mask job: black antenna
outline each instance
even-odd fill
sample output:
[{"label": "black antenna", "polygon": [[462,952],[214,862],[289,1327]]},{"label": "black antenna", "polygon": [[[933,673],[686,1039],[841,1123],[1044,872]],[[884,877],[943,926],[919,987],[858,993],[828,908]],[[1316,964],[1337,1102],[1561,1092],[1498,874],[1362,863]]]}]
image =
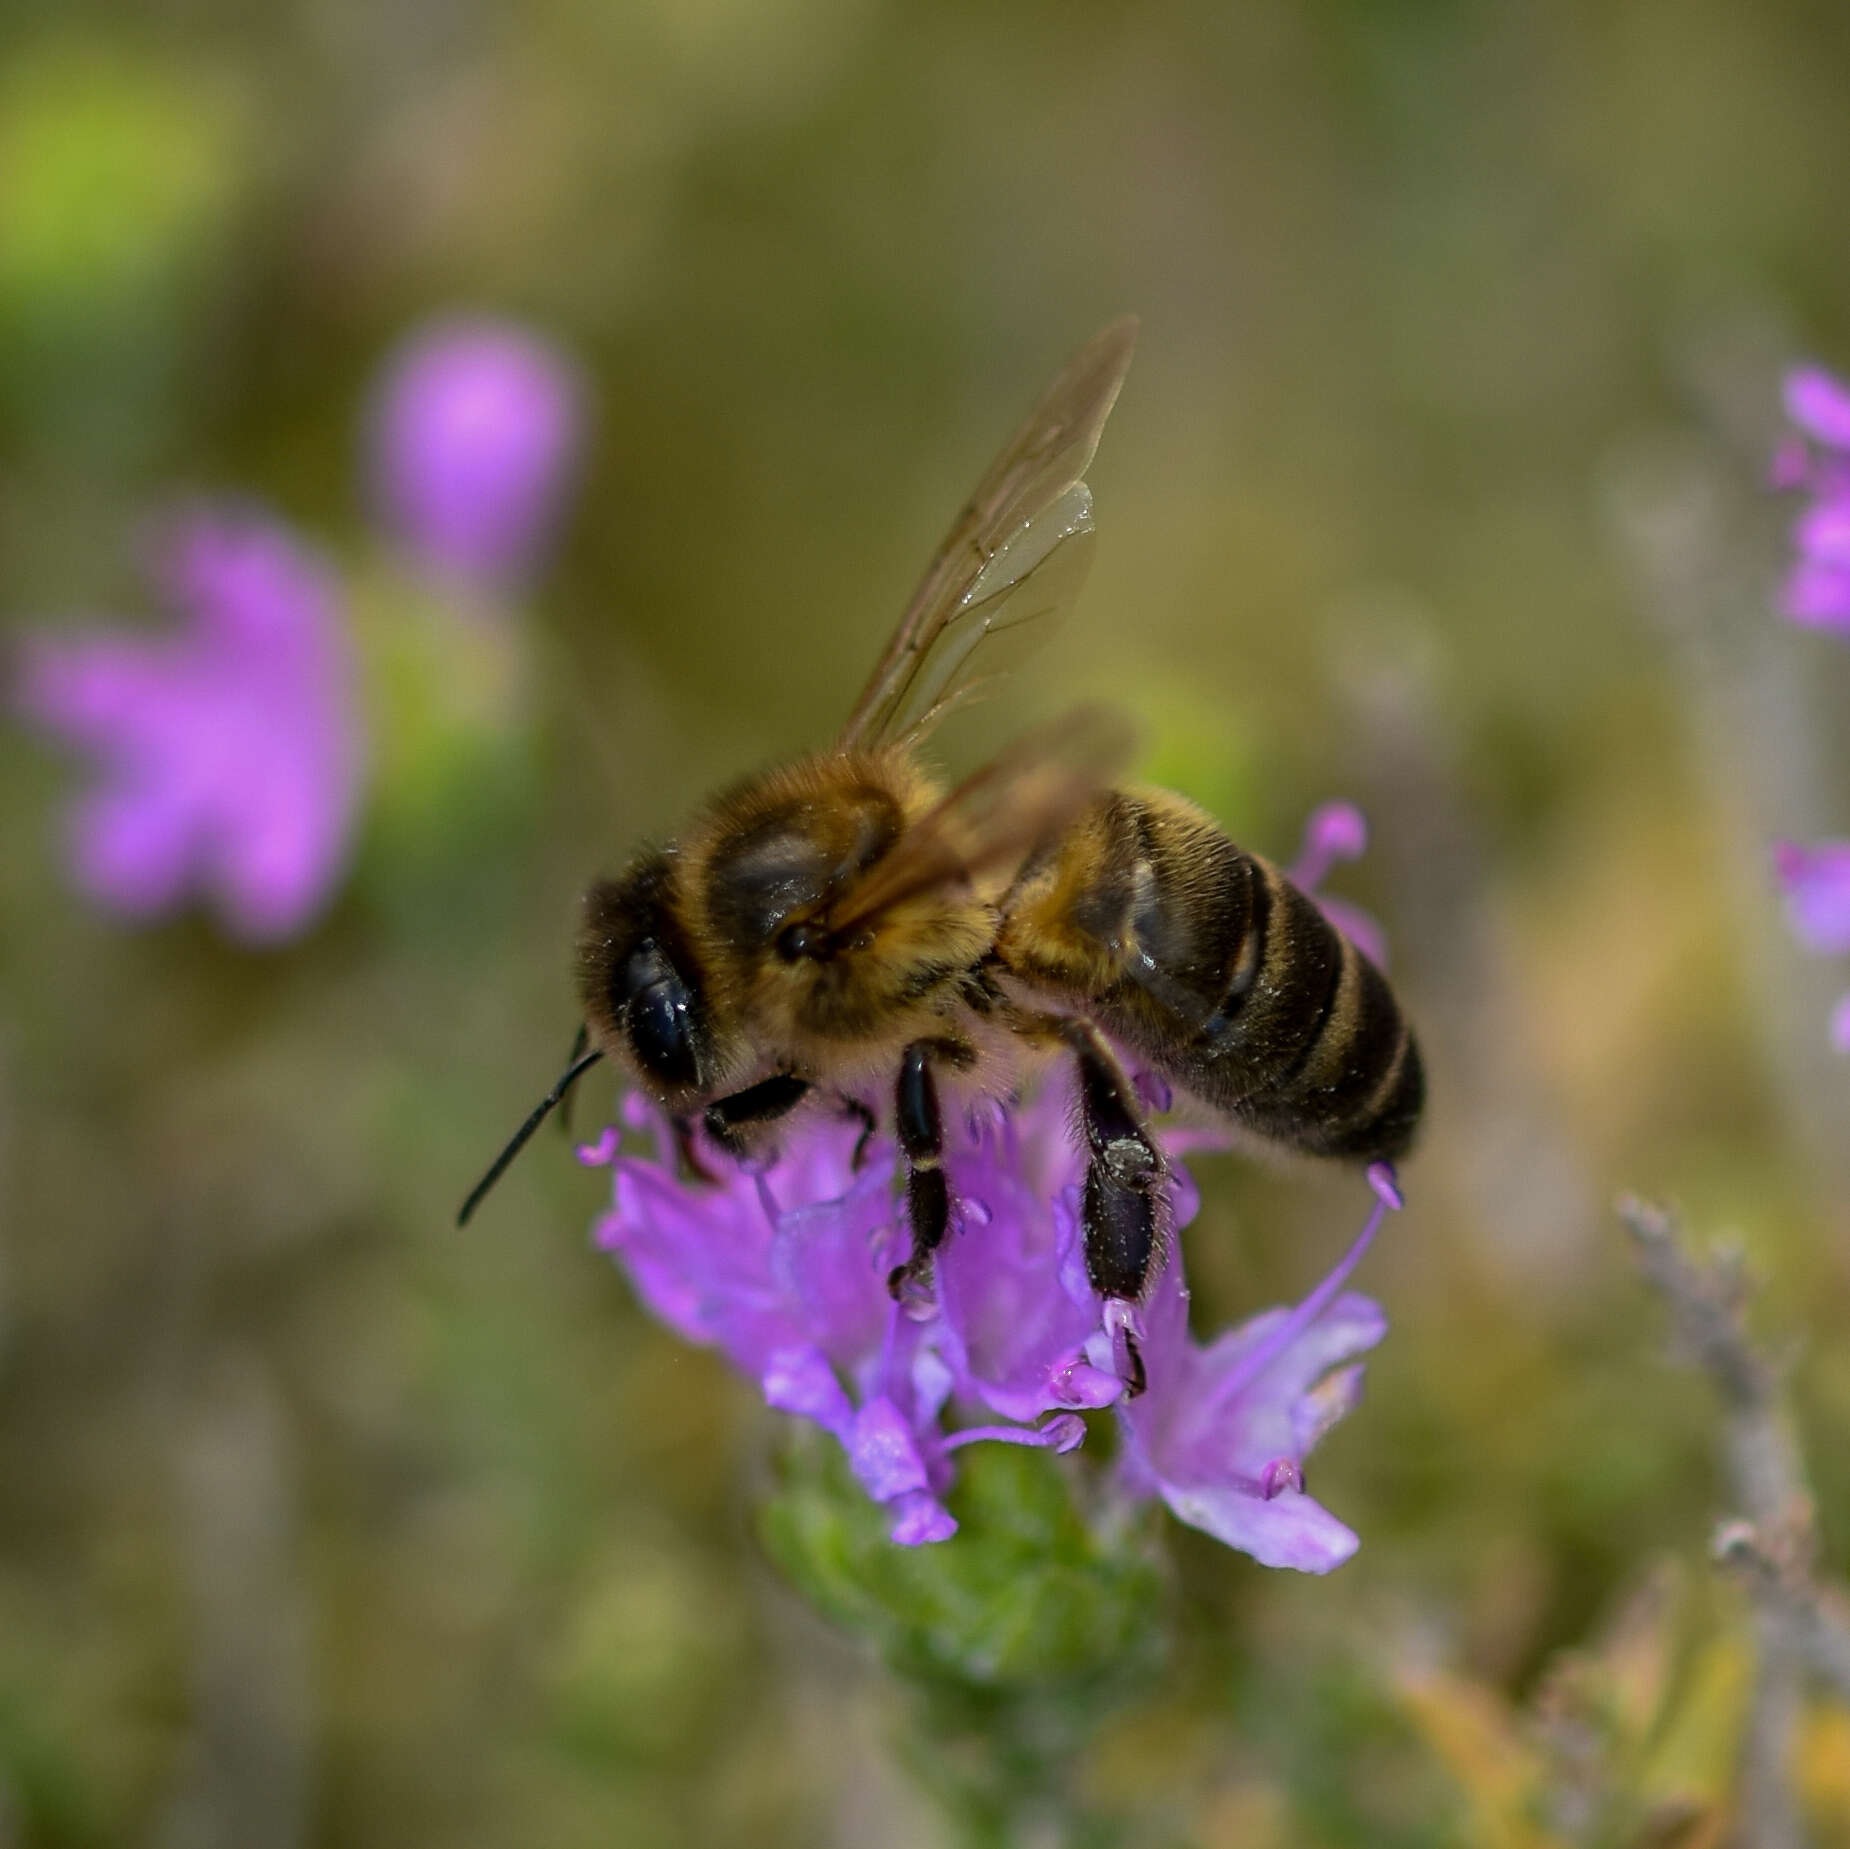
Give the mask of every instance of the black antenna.
[{"label": "black antenna", "polygon": [[[588,1048],[590,1035],[588,1024],[581,1023],[576,1032],[568,1058],[568,1067],[574,1066]],[[563,1099],[557,1122],[561,1135],[569,1141],[571,1135],[572,1099],[567,1094]]]},{"label": "black antenna", "polygon": [[575,1044],[573,1060],[551,1090],[533,1110],[465,1200],[458,1214],[456,1223],[459,1228],[466,1225],[477,1207],[551,1111],[558,1106],[579,1078],[604,1056],[600,1049],[579,1054]]}]

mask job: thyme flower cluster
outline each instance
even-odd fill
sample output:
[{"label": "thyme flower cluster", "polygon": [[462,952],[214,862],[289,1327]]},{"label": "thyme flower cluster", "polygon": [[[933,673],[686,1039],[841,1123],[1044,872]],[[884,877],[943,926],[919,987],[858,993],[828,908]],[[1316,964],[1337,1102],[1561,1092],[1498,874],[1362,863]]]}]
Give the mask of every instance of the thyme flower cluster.
[{"label": "thyme flower cluster", "polygon": [[[1100,1299],[1086,1278],[1080,1217],[1085,1161],[1065,1085],[1053,1083],[1009,1109],[987,1102],[947,1129],[945,1159],[957,1218],[936,1259],[934,1305],[895,1304],[885,1282],[909,1246],[893,1144],[822,1113],[804,1118],[767,1165],[740,1164],[703,1139],[697,1151],[712,1180],[683,1179],[673,1128],[638,1097],[579,1159],[612,1171],[612,1206],[595,1222],[594,1240],[623,1266],[647,1310],[687,1340],[719,1350],[775,1410],[815,1423],[841,1444],[861,1489],[889,1512],[891,1539],[906,1546],[946,1540],[957,1528],[947,1503],[961,1449],[984,1442],[1069,1452],[1086,1439],[1086,1414],[1112,1408],[1119,1425],[1114,1484],[1126,1499],[1160,1498],[1177,1517],[1267,1565],[1326,1573],[1357,1550],[1358,1536],[1305,1491],[1304,1459],[1360,1396],[1363,1355],[1386,1334],[1380,1306],[1343,1288],[1398,1195],[1385,1167],[1369,1171],[1375,1199],[1360,1235],[1333,1271],[1296,1307],[1270,1309],[1204,1344],[1192,1334],[1182,1239],[1173,1236],[1148,1301],[1134,1308]],[[1366,830],[1356,810],[1335,804],[1313,816],[1295,878],[1313,886],[1332,862],[1360,853]],[[1202,1138],[1186,1131],[1166,1133],[1175,1235],[1196,1217],[1200,1196],[1179,1157]],[[1133,1319],[1148,1389],[1129,1398],[1122,1334]],[[1374,942],[1373,920],[1345,910],[1343,924]],[[1146,1076],[1140,1088],[1159,1106],[1167,1102],[1160,1082]]]},{"label": "thyme flower cluster", "polygon": [[[1086,1280],[1079,1221],[1085,1159],[1071,1137],[1065,1089],[1053,1085],[1014,1110],[984,1104],[947,1133],[946,1164],[961,1221],[938,1254],[936,1314],[921,1319],[890,1298],[885,1279],[907,1250],[892,1142],[871,1140],[855,1163],[861,1131],[852,1120],[810,1119],[766,1167],[743,1166],[703,1141],[699,1153],[716,1180],[683,1180],[672,1128],[635,1096],[624,1102],[623,1121],[653,1146],[627,1152],[616,1126],[579,1156],[613,1171],[613,1205],[595,1224],[595,1241],[623,1265],[647,1309],[687,1340],[720,1350],[776,1410],[817,1423],[841,1444],[863,1490],[890,1510],[892,1539],[907,1545],[945,1540],[957,1529],[945,1502],[959,1449],[988,1441],[1071,1451],[1087,1436],[1083,1413],[1115,1406],[1120,1423],[1119,1482],[1132,1496],[1159,1496],[1179,1518],[1270,1565],[1323,1573],[1354,1553],[1358,1537],[1304,1490],[1304,1460],[1324,1432],[1356,1404],[1363,1372],[1356,1358],[1381,1340],[1387,1325],[1377,1304],[1340,1288],[1396,1197],[1385,1179],[1360,1240],[1302,1305],[1265,1312],[1204,1346],[1190,1334],[1183,1249],[1176,1239],[1138,1324],[1148,1390],[1128,1400],[1106,1308]],[[1200,1201],[1185,1167],[1172,1164],[1174,1228],[1186,1228]]]}]

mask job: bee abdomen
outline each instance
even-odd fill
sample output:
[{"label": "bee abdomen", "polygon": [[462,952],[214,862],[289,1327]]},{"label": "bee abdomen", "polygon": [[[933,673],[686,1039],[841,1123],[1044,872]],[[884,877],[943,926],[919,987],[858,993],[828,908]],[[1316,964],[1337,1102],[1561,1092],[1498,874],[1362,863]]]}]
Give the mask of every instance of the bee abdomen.
[{"label": "bee abdomen", "polygon": [[1423,1072],[1411,1031],[1384,977],[1303,894],[1265,861],[1241,854],[1245,892],[1228,900],[1247,920],[1224,987],[1196,1043],[1193,1060],[1201,1092],[1260,1133],[1312,1154],[1391,1160],[1406,1152],[1423,1103]]},{"label": "bee abdomen", "polygon": [[1308,1153],[1367,1161],[1397,1159],[1409,1146],[1424,1101],[1423,1073],[1413,1036],[1385,978],[1277,868],[1237,847],[1204,812],[1166,791],[1111,792],[1026,867],[1005,899],[996,956],[1012,975],[1076,1008],[1198,1099],[1267,1137]]}]

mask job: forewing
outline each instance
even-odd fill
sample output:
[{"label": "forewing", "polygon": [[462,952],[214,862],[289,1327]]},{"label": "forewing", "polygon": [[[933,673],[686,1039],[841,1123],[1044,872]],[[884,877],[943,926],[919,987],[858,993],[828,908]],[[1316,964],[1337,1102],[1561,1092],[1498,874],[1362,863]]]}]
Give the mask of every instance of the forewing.
[{"label": "forewing", "polygon": [[1138,323],[1130,316],[1107,326],[1069,362],[991,466],[940,546],[853,710],[839,742],[843,750],[878,746],[922,733],[976,685],[1012,663],[1017,654],[1046,637],[1079,589],[1090,561],[1093,525],[1090,493],[1082,481],[1130,363]]},{"label": "forewing", "polygon": [[1085,706],[1023,736],[963,782],[902,835],[898,843],[831,909],[830,928],[838,938],[877,921],[881,914],[928,891],[975,882],[1017,866],[1037,846],[1075,818],[1086,804],[1125,770],[1136,740],[1127,720],[1110,709]]}]

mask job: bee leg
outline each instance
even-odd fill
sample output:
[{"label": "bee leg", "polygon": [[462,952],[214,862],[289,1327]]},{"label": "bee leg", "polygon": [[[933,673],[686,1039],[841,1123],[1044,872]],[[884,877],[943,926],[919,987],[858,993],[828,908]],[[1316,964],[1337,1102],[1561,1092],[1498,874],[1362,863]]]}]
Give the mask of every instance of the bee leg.
[{"label": "bee leg", "polygon": [[790,1073],[776,1073],[737,1093],[718,1099],[706,1107],[701,1120],[709,1137],[737,1161],[747,1153],[749,1139],[740,1131],[782,1118],[798,1105],[810,1090],[809,1081]]},{"label": "bee leg", "polygon": [[[1161,1250],[1160,1212],[1164,1201],[1165,1163],[1144,1125],[1135,1094],[1106,1042],[1088,1023],[1073,1022],[1062,1033],[1076,1054],[1080,1113],[1090,1155],[1083,1196],[1082,1225],[1088,1279],[1104,1299],[1133,1309],[1144,1297]],[[1134,1397],[1146,1387],[1145,1368],[1127,1316],[1122,1334],[1130,1372],[1126,1385],[1127,1397]]]},{"label": "bee leg", "polygon": [[[1125,1186],[1112,1180],[1103,1163],[1094,1161],[1088,1169],[1083,1196],[1083,1239],[1088,1279],[1107,1303],[1108,1328],[1115,1326],[1120,1332],[1129,1371],[1125,1382],[1125,1398],[1135,1398],[1143,1392],[1148,1381],[1130,1315],[1141,1295],[1158,1241],[1157,1202],[1153,1192]],[[1120,1306],[1114,1319],[1113,1305]]]},{"label": "bee leg", "polygon": [[859,1122],[861,1130],[851,1157],[851,1168],[858,1173],[864,1163],[868,1146],[878,1129],[878,1121],[875,1112],[862,1099],[844,1093],[839,1095],[839,1102],[844,1115]]},{"label": "bee leg", "polygon": [[[1156,1194],[1166,1174],[1165,1162],[1148,1134],[1134,1090],[1102,1036],[1087,1023],[1073,1023],[1065,1036],[1076,1054],[1081,1119],[1094,1166],[1103,1170],[1111,1182],[1125,1189],[1149,1195]],[[1136,1290],[1112,1294],[1138,1295],[1143,1284],[1139,1277]]]},{"label": "bee leg", "polygon": [[902,1055],[895,1096],[895,1121],[900,1144],[908,1164],[907,1198],[912,1250],[907,1261],[890,1272],[887,1287],[896,1301],[908,1301],[909,1286],[922,1286],[929,1277],[934,1253],[949,1226],[949,1191],[942,1164],[943,1141],[940,1103],[929,1055],[940,1050],[935,1042],[921,1041],[909,1045]]}]

